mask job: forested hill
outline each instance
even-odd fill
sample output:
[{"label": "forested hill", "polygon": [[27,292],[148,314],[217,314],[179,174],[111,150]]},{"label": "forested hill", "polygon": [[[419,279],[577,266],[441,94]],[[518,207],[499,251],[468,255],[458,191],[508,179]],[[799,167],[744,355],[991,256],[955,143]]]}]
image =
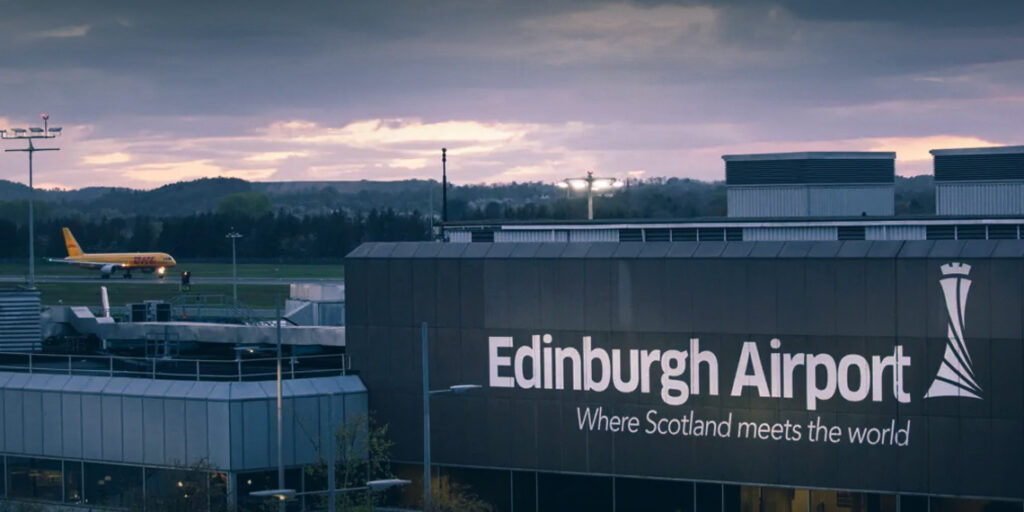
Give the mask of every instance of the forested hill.
[{"label": "forested hill", "polygon": [[[104,187],[92,187],[75,190],[36,190],[41,215],[114,218],[140,216],[157,217],[184,216],[210,212],[239,213],[256,216],[271,212],[303,216],[343,212],[351,214],[390,210],[398,213],[431,212],[440,215],[441,187],[435,180],[295,182],[251,182],[229,178],[210,178],[171,184],[150,190]],[[460,185],[449,188],[449,219],[513,218],[518,219],[558,219],[579,217],[584,208],[583,199],[548,184],[534,182],[491,185]],[[631,218],[674,218],[725,215],[725,186],[721,183],[672,178],[655,178],[637,182],[609,197],[598,199],[596,207],[602,217]],[[896,177],[896,214],[929,214],[934,212],[934,191],[931,175],[912,178]],[[0,219],[23,223],[24,209],[21,204],[28,196],[28,186],[0,179]]]}]

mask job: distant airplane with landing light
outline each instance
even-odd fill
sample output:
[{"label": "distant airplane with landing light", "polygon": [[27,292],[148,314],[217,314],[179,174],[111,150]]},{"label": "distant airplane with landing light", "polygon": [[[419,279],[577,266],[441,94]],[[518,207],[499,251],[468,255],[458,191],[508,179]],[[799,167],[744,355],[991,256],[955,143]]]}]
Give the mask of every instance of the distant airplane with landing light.
[{"label": "distant airplane with landing light", "polygon": [[161,278],[165,277],[166,269],[176,266],[176,261],[169,254],[161,252],[131,253],[84,253],[68,227],[62,229],[68,254],[66,258],[49,258],[48,262],[57,263],[73,264],[83,268],[98,269],[102,278],[107,279],[115,272],[119,271],[123,273],[123,278],[132,278],[132,270],[138,270],[144,273],[155,273]]}]

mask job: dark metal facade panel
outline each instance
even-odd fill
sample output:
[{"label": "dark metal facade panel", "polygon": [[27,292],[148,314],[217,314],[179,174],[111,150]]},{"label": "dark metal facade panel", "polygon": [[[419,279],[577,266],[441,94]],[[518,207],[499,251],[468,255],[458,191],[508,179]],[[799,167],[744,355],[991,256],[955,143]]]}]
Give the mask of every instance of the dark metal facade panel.
[{"label": "dark metal facade panel", "polygon": [[727,242],[721,241],[723,242],[700,242],[696,250],[693,254],[693,258],[715,258],[719,256],[724,252]]},{"label": "dark metal facade panel", "polygon": [[434,258],[438,256],[441,251],[441,249],[445,247],[460,244],[450,244],[435,243],[431,244],[417,244],[416,248],[412,256],[416,258]]},{"label": "dark metal facade panel", "polygon": [[521,242],[515,244],[514,250],[510,253],[510,257],[517,258],[530,258],[534,256],[542,244],[535,242]]},{"label": "dark metal facade panel", "polygon": [[672,244],[668,242],[650,242],[644,244],[638,257],[645,258],[663,258],[667,256],[672,247]]},{"label": "dark metal facade panel", "polygon": [[368,256],[375,258],[385,258],[391,256],[397,245],[395,242],[380,242],[374,244]]},{"label": "dark metal facade panel", "polygon": [[567,248],[568,243],[545,243],[540,246],[534,256],[538,258],[559,258]]},{"label": "dark metal facade panel", "polygon": [[934,156],[934,178],[936,182],[975,181],[996,181],[1019,180],[1024,179],[1024,152],[1019,153]]},{"label": "dark metal facade panel", "polygon": [[784,242],[752,242],[753,248],[750,254],[751,257],[756,258],[776,258],[784,246]]},{"label": "dark metal facade panel", "polygon": [[884,183],[894,183],[894,159],[807,159],[726,161],[726,185],[764,185]]},{"label": "dark metal facade panel", "polygon": [[873,241],[867,255],[870,258],[895,258],[900,252],[903,245],[903,241]]},{"label": "dark metal facade panel", "polygon": [[593,243],[591,242],[582,242],[578,243],[568,243],[561,255],[562,258],[583,258],[590,250]]},{"label": "dark metal facade panel", "polygon": [[831,258],[836,256],[842,247],[842,242],[837,241],[833,242],[818,242],[813,244],[808,252],[807,257],[810,258]]},{"label": "dark metal facade panel", "polygon": [[743,258],[748,256],[754,250],[754,244],[738,242],[731,242],[726,244],[725,250],[722,252],[721,257],[726,258]]},{"label": "dark metal facade panel", "polygon": [[781,258],[805,258],[814,244],[811,242],[795,241],[797,242],[786,242],[777,256]]},{"label": "dark metal facade panel", "polygon": [[497,258],[508,258],[511,254],[518,244],[516,243],[490,243],[485,257],[490,259]]},{"label": "dark metal facade panel", "polygon": [[[488,251],[489,251],[492,244],[486,243],[479,243],[473,242],[466,245],[465,249],[461,255],[461,257],[468,258],[479,258],[485,256]],[[464,245],[462,244],[450,244],[453,245]]]},{"label": "dark metal facade panel", "polygon": [[590,245],[590,249],[586,253],[586,258],[608,258],[614,256],[619,247],[620,243],[610,242],[595,242]]},{"label": "dark metal facade panel", "polygon": [[692,256],[699,246],[699,242],[673,242],[667,256],[669,258],[687,258]]},{"label": "dark metal facade panel", "polygon": [[617,258],[637,258],[646,244],[643,242],[620,242],[613,255]]},{"label": "dark metal facade panel", "polygon": [[411,258],[423,244],[412,242],[398,242],[395,246],[390,255],[393,258]]},{"label": "dark metal facade panel", "polygon": [[[753,484],[979,496],[1022,500],[1020,459],[1024,457],[1024,312],[1024,241],[997,241],[955,241],[764,243],[662,243],[637,246],[595,244],[567,256],[574,244],[540,244],[531,257],[484,257],[488,252],[422,261],[416,272],[444,274],[444,279],[411,279],[412,311],[420,311],[420,301],[435,301],[437,321],[430,329],[432,385],[443,386],[462,382],[486,384],[477,395],[447,396],[434,402],[435,461],[444,464],[734,482]],[[571,385],[564,390],[489,387],[489,336],[511,336],[518,351],[537,340],[539,349],[581,348],[585,336],[596,347],[625,356],[632,351],[690,350],[691,339],[717,358],[718,394],[710,395],[711,378],[705,369],[700,381],[703,391],[679,407],[664,403],[660,368],[654,365],[649,392],[571,390],[572,365],[561,368]],[[348,350],[368,389],[370,406],[393,430],[396,460],[417,461],[421,452],[418,318],[387,313],[349,323]],[[611,433],[579,427],[581,407],[616,415],[672,417],[725,418],[732,414],[733,430],[739,422],[837,425],[848,440],[850,427],[902,428],[910,421],[912,442],[907,446],[736,439],[710,439],[691,436]],[[731,394],[744,346],[755,342],[767,373],[770,355],[830,356],[838,365],[832,375],[853,387],[864,386],[856,358],[839,370],[840,360],[850,354],[863,356],[864,365],[893,355],[897,345],[910,360],[901,382],[910,397],[905,403],[892,398],[892,369],[881,374],[882,399],[850,400],[837,391],[808,408],[807,374],[801,366],[792,378],[792,398],[762,397],[753,387]],[[955,262],[972,266],[963,333],[984,398],[923,398],[945,357],[950,321],[942,285],[943,267]],[[349,308],[376,299],[372,287],[390,278],[392,260],[371,268],[355,258],[355,268],[368,269],[366,278],[348,283]],[[958,466],[952,477],[936,467]],[[702,464],[680,464],[679,460],[701,460]],[[513,360],[515,351],[502,349]]]}]

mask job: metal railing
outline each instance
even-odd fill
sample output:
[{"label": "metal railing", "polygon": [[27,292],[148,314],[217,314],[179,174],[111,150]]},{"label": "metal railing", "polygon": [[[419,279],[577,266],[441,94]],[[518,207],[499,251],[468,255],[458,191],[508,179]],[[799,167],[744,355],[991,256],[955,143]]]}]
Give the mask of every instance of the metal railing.
[{"label": "metal railing", "polygon": [[[143,378],[165,380],[200,381],[263,381],[276,379],[276,358],[196,359],[176,357],[172,358],[130,357],[111,355],[84,355],[50,354],[27,352],[0,352],[0,371],[25,372],[23,373]],[[349,371],[349,362],[344,354],[323,354],[321,355],[285,356],[282,360],[282,378],[290,379],[344,375]]]}]

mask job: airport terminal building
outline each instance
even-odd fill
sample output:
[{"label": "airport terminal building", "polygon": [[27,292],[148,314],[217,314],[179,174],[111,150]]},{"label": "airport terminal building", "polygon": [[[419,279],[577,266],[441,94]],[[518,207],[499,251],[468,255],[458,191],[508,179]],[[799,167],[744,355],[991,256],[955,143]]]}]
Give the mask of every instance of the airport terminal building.
[{"label": "airport terminal building", "polygon": [[[430,428],[435,482],[466,485],[496,512],[552,511],[935,512],[1024,511],[1024,147],[935,151],[937,216],[894,217],[892,153],[796,153],[725,156],[728,218],[632,222],[456,223],[446,225],[446,242],[367,243],[347,255],[344,288],[293,288],[281,337],[267,321],[233,325],[161,319],[143,307],[139,321],[115,322],[81,307],[50,308],[42,315],[71,332],[103,340],[98,356],[40,350],[39,294],[25,291],[0,292],[0,485],[4,500],[63,506],[70,510],[265,510],[268,502],[249,493],[279,488],[276,469],[282,456],[286,487],[300,494],[287,510],[322,510],[331,479],[320,472],[341,425],[365,423],[369,414],[388,426],[396,475],[413,481],[389,505],[412,510],[421,505],[424,423],[421,330],[426,324],[430,390],[468,383],[482,386],[466,393],[432,395]],[[278,338],[284,347],[281,429],[277,428],[273,346]]]},{"label": "airport terminal building", "polygon": [[[1019,235],[1024,219],[1008,195],[1003,203],[977,196],[994,188],[983,180],[950,180],[939,198],[1006,208],[994,213],[907,219],[892,217],[892,154],[804,154],[726,157],[730,207],[744,205],[743,217],[667,223],[462,224],[448,226],[451,243],[379,243],[362,245],[347,258],[347,350],[368,391],[370,408],[392,426],[396,460],[407,463],[406,474],[414,479],[422,469],[422,390],[420,328],[428,325],[431,390],[463,384],[482,384],[480,391],[432,397],[432,452],[439,479],[466,483],[502,511],[612,510],[719,511],[968,511],[1024,509],[1024,244]],[[987,166],[1017,157],[1017,152],[941,153],[935,159],[963,156],[953,174],[971,173],[970,158],[981,158]],[[867,164],[869,179],[850,183]],[[777,208],[792,208],[779,219]]]}]

